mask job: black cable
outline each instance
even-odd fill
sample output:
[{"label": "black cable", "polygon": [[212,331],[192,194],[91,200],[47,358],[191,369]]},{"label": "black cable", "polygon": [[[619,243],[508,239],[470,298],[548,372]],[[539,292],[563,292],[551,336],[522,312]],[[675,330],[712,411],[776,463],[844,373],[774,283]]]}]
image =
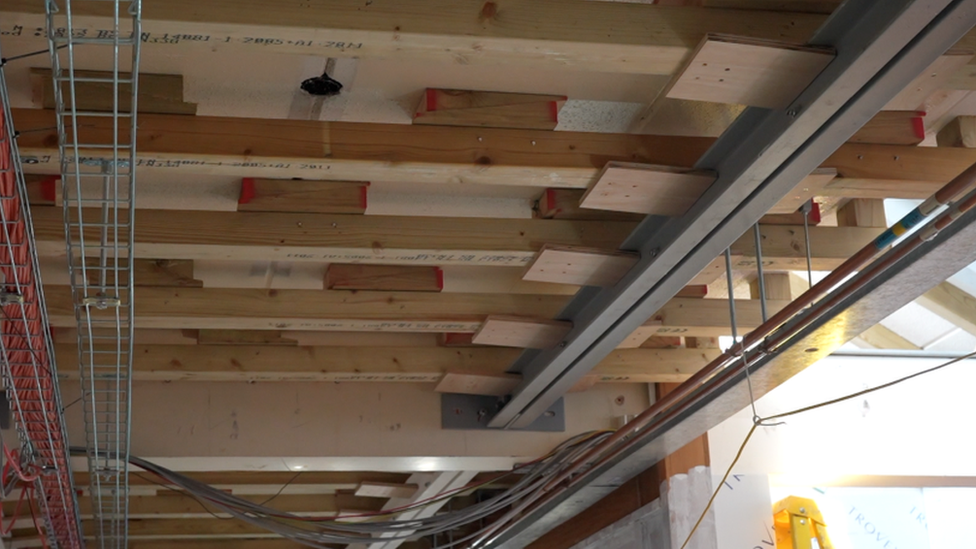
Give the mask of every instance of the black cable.
[{"label": "black cable", "polygon": [[[27,53],[5,58],[0,58],[0,67],[3,67],[7,62],[26,58],[47,53],[51,50],[45,49]],[[59,50],[67,47],[69,45],[65,44],[64,45],[58,46],[54,49]]]},{"label": "black cable", "polygon": [[295,481],[304,471],[299,471],[290,479],[272,496],[266,500],[257,505],[263,506],[267,504],[275,499],[281,495],[285,489]]}]

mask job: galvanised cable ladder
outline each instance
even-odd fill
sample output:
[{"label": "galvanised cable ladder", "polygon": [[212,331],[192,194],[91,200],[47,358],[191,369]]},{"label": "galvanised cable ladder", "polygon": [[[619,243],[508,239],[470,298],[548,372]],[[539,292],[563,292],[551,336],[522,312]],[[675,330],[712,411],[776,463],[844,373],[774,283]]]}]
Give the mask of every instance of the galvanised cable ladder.
[{"label": "galvanised cable ladder", "polygon": [[[96,545],[102,549],[125,549],[127,545],[128,493],[128,461],[130,440],[131,377],[133,328],[133,234],[136,152],[136,114],[141,33],[141,0],[46,0],[48,34],[57,113],[67,255],[78,334],[79,360],[93,513],[96,524]],[[113,98],[110,112],[87,111],[77,108],[78,84],[84,82],[107,90]],[[112,19],[110,27],[95,31],[73,27],[72,6],[84,6]],[[88,73],[76,70],[77,51],[104,62],[110,54],[111,66],[107,73]]]},{"label": "galvanised cable ladder", "polygon": [[16,141],[4,71],[0,67],[0,314],[0,374],[13,416],[20,445],[19,466],[23,473],[21,480],[33,488],[44,523],[44,534],[50,547],[65,549],[82,549],[83,541],[76,498],[72,482],[67,435],[55,366],[53,348],[35,244],[25,181]]}]

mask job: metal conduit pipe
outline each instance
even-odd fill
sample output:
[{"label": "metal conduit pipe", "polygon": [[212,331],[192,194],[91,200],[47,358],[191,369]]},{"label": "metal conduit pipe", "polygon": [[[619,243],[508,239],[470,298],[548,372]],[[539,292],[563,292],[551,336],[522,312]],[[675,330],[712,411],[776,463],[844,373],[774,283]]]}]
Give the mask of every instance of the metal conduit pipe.
[{"label": "metal conduit pipe", "polygon": [[[953,205],[951,201],[976,187],[976,164],[973,164],[819,282],[764,323],[745,336],[740,344],[725,352],[619,430],[583,455],[571,466],[555,477],[538,493],[507,513],[496,522],[497,526],[479,540],[473,546],[490,541],[508,522],[541,502],[543,496],[549,494],[590,463],[594,468],[611,459],[624,448],[638,439],[634,435],[655,423],[660,423],[680,413],[698,398],[688,398],[707,381],[720,380],[739,373],[742,366],[733,369],[733,364],[741,360],[741,356],[762,344],[764,353],[776,348],[862,285],[876,276],[926,240],[930,239],[964,213],[976,206],[976,191]],[[858,277],[858,285],[849,286],[829,299],[814,303],[821,297],[884,251],[900,236],[930,217],[936,210],[950,204],[950,209],[921,230],[917,235]],[[802,321],[765,341],[768,336],[805,310]],[[617,445],[629,437],[624,445]]]}]

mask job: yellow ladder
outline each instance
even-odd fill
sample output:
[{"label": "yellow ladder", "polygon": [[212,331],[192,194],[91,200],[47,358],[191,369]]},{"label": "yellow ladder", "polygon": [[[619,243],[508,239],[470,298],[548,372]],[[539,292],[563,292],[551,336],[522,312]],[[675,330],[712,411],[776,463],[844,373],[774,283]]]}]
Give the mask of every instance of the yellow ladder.
[{"label": "yellow ladder", "polygon": [[834,549],[827,534],[823,518],[816,504],[812,499],[790,496],[778,502],[773,506],[776,543],[776,549]]}]

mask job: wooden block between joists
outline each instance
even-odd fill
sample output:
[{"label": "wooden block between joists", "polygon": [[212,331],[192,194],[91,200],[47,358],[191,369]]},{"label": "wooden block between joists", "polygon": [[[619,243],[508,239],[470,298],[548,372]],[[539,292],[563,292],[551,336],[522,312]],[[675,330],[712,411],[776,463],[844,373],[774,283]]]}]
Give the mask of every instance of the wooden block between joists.
[{"label": "wooden block between joists", "polygon": [[939,131],[937,135],[937,143],[939,147],[951,147],[976,148],[976,116],[957,116]]},{"label": "wooden block between joists", "polygon": [[727,35],[709,34],[703,40],[671,84],[665,95],[669,98],[736,104],[774,109],[786,109],[834,58],[834,51],[830,49]]},{"label": "wooden block between joists", "polygon": [[640,257],[633,253],[576,247],[545,245],[527,269],[523,276],[523,280],[589,286],[610,286],[614,284],[630,270]]},{"label": "wooden block between joists", "polygon": [[238,205],[238,211],[259,212],[313,213],[354,214],[364,214],[368,204],[368,182],[285,180],[254,178],[243,178]]},{"label": "wooden block between joists", "polygon": [[325,276],[324,284],[327,289],[342,290],[416,291],[439,292],[443,290],[444,284],[443,271],[437,267],[388,265],[338,264],[333,263],[328,266]]},{"label": "wooden block between joists", "polygon": [[922,142],[925,137],[924,117],[926,113],[918,111],[882,111],[877,114],[856,132],[847,142],[854,143],[862,143],[900,145],[916,145]]},{"label": "wooden block between joists", "polygon": [[597,180],[583,196],[580,202],[580,208],[629,212],[649,215],[678,216],[684,214],[715,180],[715,174],[705,171],[656,165],[616,162],[609,162],[604,168]]},{"label": "wooden block between joists", "polygon": [[[138,113],[196,115],[197,105],[183,101],[183,77],[179,75],[139,73]],[[95,82],[79,80],[75,83],[74,94],[77,110],[103,112],[111,112],[115,107],[113,96],[113,84],[109,82]],[[46,109],[55,109],[54,86],[51,69],[45,68],[30,68],[34,103]],[[122,82],[118,87],[118,108],[121,113],[131,111],[131,84]],[[112,79],[112,72],[75,70],[75,77]],[[129,73],[122,73],[118,75],[123,80],[132,78]],[[72,93],[65,93],[65,100],[70,103]]]},{"label": "wooden block between joists", "polygon": [[414,116],[413,124],[521,129],[553,130],[558,123],[558,114],[567,98],[563,96],[442,89],[427,89],[423,95]]},{"label": "wooden block between joists", "polygon": [[51,206],[58,205],[58,189],[60,186],[60,180],[58,176],[54,175],[39,175],[25,174],[25,181],[27,190],[28,200],[31,206]]},{"label": "wooden block between joists", "polygon": [[476,332],[472,339],[475,344],[540,349],[553,347],[559,344],[573,326],[570,322],[497,315],[490,315]]}]

